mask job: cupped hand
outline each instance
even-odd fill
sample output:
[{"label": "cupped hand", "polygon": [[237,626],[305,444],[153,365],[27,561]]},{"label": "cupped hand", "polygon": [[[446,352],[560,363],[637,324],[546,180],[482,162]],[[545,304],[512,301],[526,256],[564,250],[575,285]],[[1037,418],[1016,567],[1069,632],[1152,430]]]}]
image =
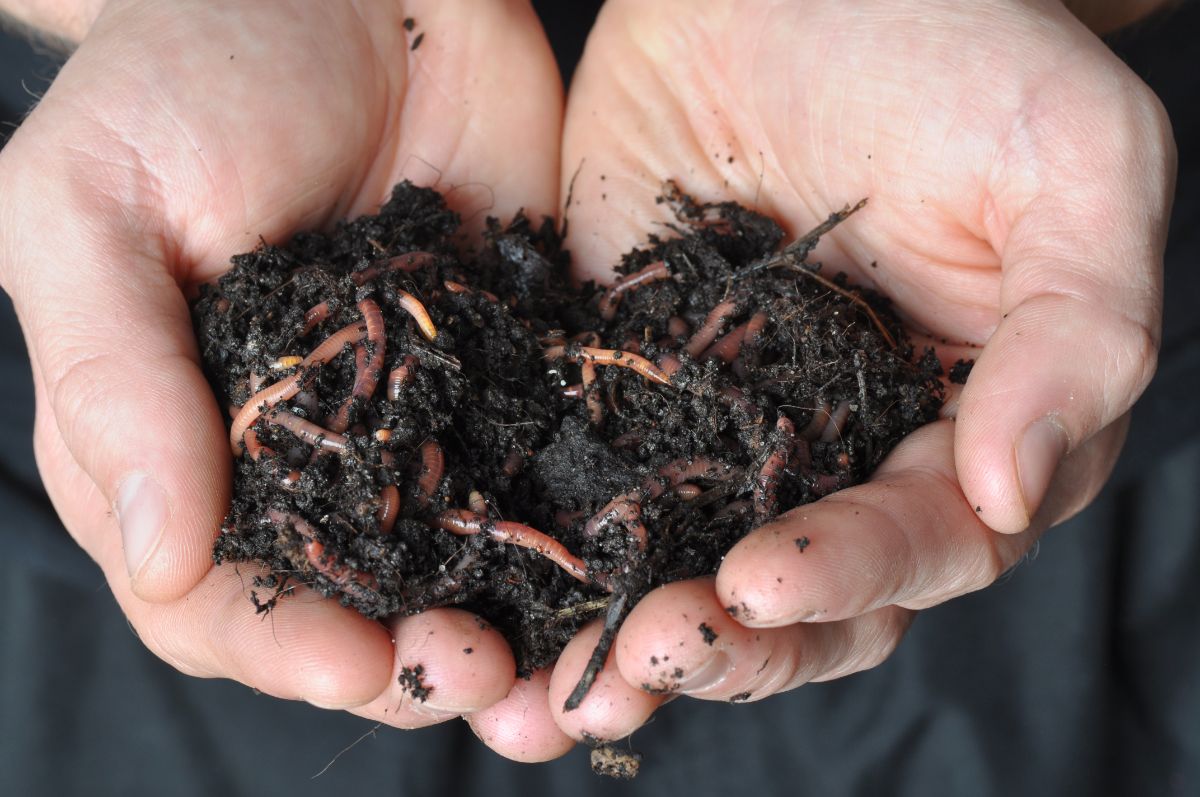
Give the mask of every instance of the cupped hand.
[{"label": "cupped hand", "polygon": [[915,432],[896,449],[869,482],[795,510],[752,533],[730,552],[715,578],[671,584],[650,594],[629,614],[605,671],[578,710],[561,710],[596,640],[597,628],[587,628],[565,649],[548,683],[554,720],[574,739],[622,737],[642,724],[669,692],[721,700],[755,700],[804,683],[842,676],[882,662],[904,634],[914,611],[988,585],[1023,556],[1039,533],[1076,512],[1100,490],[1122,443],[1127,413],[1154,371],[1159,334],[1162,254],[1175,164],[1169,125],[1155,96],[1057,2],[902,0],[850,5],[840,2],[609,0],[591,36],[569,98],[563,145],[563,181],[581,164],[570,212],[570,246],[583,275],[607,281],[620,254],[645,240],[647,219],[669,220],[654,199],[668,176],[702,200],[736,199],[784,222],[793,238],[844,206],[866,197],[868,206],[825,238],[814,258],[890,295],[919,339],[937,341],[943,358],[977,357],[977,364],[949,417]]},{"label": "cupped hand", "polygon": [[[16,307],[31,354],[37,396],[36,455],[47,489],[70,533],[99,564],[130,623],[148,647],[184,673],[233,678],[266,693],[354,711],[399,726],[416,726],[487,707],[513,689],[513,655],[499,635],[463,612],[443,609],[383,626],[310,592],[282,601],[267,619],[254,616],[245,586],[251,573],[212,565],[211,547],[229,502],[230,464],[221,413],[200,371],[186,300],[188,289],[225,271],[230,255],[305,229],[376,209],[399,178],[438,183],[462,213],[555,212],[562,93],[549,49],[530,6],[521,0],[417,0],[383,3],[198,0],[170,3],[111,0],[41,102],[0,155],[0,276]],[[396,682],[401,667],[422,664],[429,701],[413,705]]]}]

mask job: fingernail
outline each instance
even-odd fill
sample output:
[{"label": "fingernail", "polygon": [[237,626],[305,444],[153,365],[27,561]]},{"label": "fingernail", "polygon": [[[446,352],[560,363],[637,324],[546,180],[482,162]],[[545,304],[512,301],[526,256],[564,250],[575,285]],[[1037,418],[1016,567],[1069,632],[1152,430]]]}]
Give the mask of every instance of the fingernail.
[{"label": "fingernail", "polygon": [[1068,441],[1065,431],[1051,416],[1032,423],[1026,430],[1017,447],[1017,459],[1018,477],[1028,517],[1032,518],[1043,500],[1060,461],[1066,452]]},{"label": "fingernail", "polygon": [[692,693],[702,691],[716,686],[723,682],[730,672],[730,659],[724,652],[718,652],[715,656],[679,682],[680,691]]},{"label": "fingernail", "polygon": [[128,572],[134,578],[159,540],[170,514],[166,494],[154,479],[143,473],[134,473],[126,478],[120,486],[114,508],[119,522]]}]

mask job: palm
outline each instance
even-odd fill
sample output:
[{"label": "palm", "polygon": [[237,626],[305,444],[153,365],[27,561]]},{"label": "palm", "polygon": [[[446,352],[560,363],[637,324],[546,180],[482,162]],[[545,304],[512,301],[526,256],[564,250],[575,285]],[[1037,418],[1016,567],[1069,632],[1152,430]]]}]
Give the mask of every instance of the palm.
[{"label": "palm", "polygon": [[[1157,274],[1169,187],[1170,147],[1154,102],[1102,45],[1055,3],[1031,9],[998,1],[986,7],[896,1],[851,9],[840,3],[720,2],[697,7],[681,0],[610,0],[594,30],[571,92],[564,138],[564,180],[579,164],[569,242],[584,275],[606,280],[619,255],[644,240],[649,218],[669,221],[655,201],[662,179],[673,178],[702,200],[736,199],[781,220],[793,236],[863,196],[869,207],[823,240],[815,258],[891,295],[916,333],[960,344],[941,351],[981,357],[954,424],[945,421],[920,431],[903,444],[869,484],[844,492],[745,540],[728,556],[716,580],[675,584],[645,598],[625,623],[614,656],[626,684],[609,675],[593,705],[556,718],[570,734],[619,735],[635,728],[661,699],[636,692],[636,685],[665,679],[646,663],[668,646],[685,676],[715,660],[694,634],[698,615],[723,634],[724,675],[690,693],[723,700],[746,692],[755,696],[871,666],[887,655],[907,625],[910,610],[985,586],[1022,554],[1039,530],[1082,507],[1097,491],[1121,443],[1121,415],[1149,378],[1157,316]],[[1072,449],[1046,497],[1024,493],[1013,469],[1014,447],[1025,427],[1044,414],[1063,428]],[[551,682],[552,706],[572,687],[595,636],[585,634],[565,651]],[[828,555],[797,559],[792,543],[801,528],[820,537]],[[1145,162],[1131,140],[1141,134],[1156,166],[1144,180]],[[1097,287],[1125,278],[1130,289],[1111,300]],[[724,614],[725,605],[751,607],[740,615],[747,631]],[[1071,405],[1077,394],[1095,390],[1096,406]],[[1026,58],[1013,57],[1014,41],[1027,48]],[[1100,341],[1080,341],[1085,325]],[[1113,200],[1114,186],[1132,195]],[[1113,117],[1122,123],[1098,134]]]},{"label": "palm", "polygon": [[[222,454],[223,423],[197,367],[184,296],[191,287],[226,270],[229,255],[341,217],[374,210],[401,177],[453,189],[449,201],[467,216],[485,209],[508,216],[521,206],[552,214],[556,193],[559,85],[537,23],[519,3],[406,3],[420,28],[410,33],[396,4],[306,4],[298,11],[283,3],[198,5],[184,11],[128,5],[101,19],[5,154],[10,179],[43,202],[27,212],[30,225],[46,229],[42,205],[93,234],[69,240],[60,237],[24,259],[73,263],[74,269],[29,268],[35,279],[8,278],[31,344],[38,401],[36,446],[43,479],[68,529],[104,569],[117,598],[148,646],[187,673],[234,677],[267,692],[329,705],[358,705],[379,697],[362,711],[399,724],[425,724],[438,718],[396,712],[393,640],[406,632],[367,622],[330,601],[285,600],[268,625],[247,612],[242,579],[232,567],[212,569],[209,548],[228,499],[228,463]],[[118,447],[167,484],[174,506],[157,562],[126,578],[122,541],[109,510],[120,468],[108,462]],[[505,694],[512,682],[511,655],[489,637],[471,683],[442,691],[452,714],[489,704]],[[434,613],[421,621],[479,636],[480,630],[455,615]],[[79,343],[111,340],[111,351],[84,353]],[[428,32],[420,50],[409,50],[420,30]]]}]

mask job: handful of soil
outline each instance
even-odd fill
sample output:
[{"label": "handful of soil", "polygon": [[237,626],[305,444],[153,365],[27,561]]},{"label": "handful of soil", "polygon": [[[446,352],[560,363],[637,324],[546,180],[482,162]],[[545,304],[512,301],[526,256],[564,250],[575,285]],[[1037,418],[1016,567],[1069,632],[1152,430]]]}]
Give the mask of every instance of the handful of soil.
[{"label": "handful of soil", "polygon": [[230,446],[236,461],[233,503],[214,551],[215,561],[260,561],[267,573],[254,578],[254,604],[266,612],[299,581],[374,618],[453,604],[478,612],[507,635],[523,672],[551,663],[581,623],[604,614],[607,630],[590,669],[593,678],[624,615],[648,589],[715,571],[723,554],[749,531],[787,510],[863,480],[901,438],[936,416],[942,402],[941,368],[930,350],[916,361],[911,343],[885,299],[805,262],[818,238],[858,208],[847,209],[784,249],[779,225],[734,203],[699,204],[668,183],[664,198],[676,211],[675,235],[626,254],[612,287],[573,289],[567,278],[568,259],[551,220],[536,225],[521,214],[505,227],[492,219],[480,251],[463,257],[453,241],[460,222],[436,192],[401,183],[380,213],[235,257],[232,268],[193,305],[207,378],[230,413]]}]

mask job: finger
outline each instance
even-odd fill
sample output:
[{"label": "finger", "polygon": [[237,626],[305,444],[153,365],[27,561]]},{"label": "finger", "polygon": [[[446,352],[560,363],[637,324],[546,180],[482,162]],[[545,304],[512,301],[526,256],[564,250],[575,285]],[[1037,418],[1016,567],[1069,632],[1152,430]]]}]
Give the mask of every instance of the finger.
[{"label": "finger", "polygon": [[497,753],[512,760],[527,763],[544,762],[563,756],[574,747],[575,742],[558,728],[551,711],[549,693],[551,670],[547,668],[535,672],[528,678],[517,678],[510,692],[504,699],[487,709],[469,715],[465,718],[476,736]]},{"label": "finger", "polygon": [[549,690],[550,711],[559,728],[569,737],[578,741],[608,741],[624,738],[642,725],[663,701],[663,696],[650,694],[629,684],[621,675],[615,663],[615,650],[610,650],[606,661],[579,707],[570,711],[564,710],[564,704],[576,686],[600,637],[602,622],[596,621],[582,628],[563,650],[551,675]]},{"label": "finger", "polygon": [[556,215],[559,163],[558,158],[562,113],[562,88],[555,59],[529,0],[418,0],[405,6],[417,25],[410,37],[425,33],[419,48],[409,52],[404,112],[398,121],[395,171],[372,176],[378,185],[369,196],[383,195],[401,178],[440,189],[472,230],[482,229],[486,215],[507,219],[523,207],[537,220],[538,214]]},{"label": "finger", "polygon": [[[65,205],[61,210],[79,220],[76,236],[55,236],[48,219],[37,215],[25,221],[34,227],[25,241],[50,236],[54,241],[17,254],[27,271],[41,276],[12,285],[21,321],[31,348],[38,402],[45,425],[39,426],[39,437],[60,437],[71,459],[89,478],[118,522],[125,572],[135,593],[143,600],[170,601],[186,593],[212,568],[211,548],[229,499],[229,463],[219,411],[199,367],[186,302],[164,265],[165,253],[148,254],[135,247],[132,239],[85,211]],[[114,531],[92,522],[68,526],[89,551],[99,543],[93,536]]]},{"label": "finger", "polygon": [[512,688],[515,675],[515,664],[510,648],[500,633],[476,615],[459,609],[436,609],[421,614],[394,620],[391,625],[395,650],[395,661],[388,688],[375,700],[354,713],[401,728],[422,727],[490,707],[505,698]]},{"label": "finger", "polygon": [[[1030,100],[1019,151],[1006,154],[1011,163],[994,187],[999,212],[990,232],[1002,257],[1001,318],[977,363],[962,397],[956,443],[959,476],[971,504],[981,507],[981,518],[997,531],[1016,532],[1029,526],[1063,457],[1128,411],[1154,373],[1160,330],[1162,258],[1174,170],[1173,145],[1166,115],[1152,93],[1123,67],[1103,80],[1073,81],[1070,73]],[[1104,108],[1103,118],[1095,118],[1093,108]]]},{"label": "finger", "polygon": [[[141,641],[155,654],[180,671],[194,676],[229,678],[280,698],[304,700],[322,707],[339,708],[361,705],[377,697],[388,686],[394,657],[388,630],[355,612],[302,587],[289,590],[267,614],[256,613],[250,596],[257,567],[228,565],[212,569],[186,597],[169,603],[147,603],[134,594],[124,574],[124,558],[114,518],[105,518],[105,499],[88,475],[73,462],[61,439],[38,431],[36,450],[40,467],[56,469],[62,477],[46,483],[49,496],[69,529],[94,525],[102,518],[100,532],[91,537],[88,552],[107,575],[111,591]],[[52,424],[52,420],[39,416],[38,425]],[[266,601],[271,594],[260,590],[259,599]]]},{"label": "finger", "polygon": [[617,647],[617,663],[624,680],[652,694],[681,692],[702,699],[740,702],[760,699],[820,678],[838,677],[878,665],[893,651],[911,621],[912,612],[891,606],[846,621],[831,623],[801,623],[775,628],[749,628],[734,620],[719,601],[711,577],[669,584],[650,593],[637,604],[622,628]]},{"label": "finger", "polygon": [[1023,555],[1036,537],[1034,530],[1022,535],[999,535],[984,525],[962,494],[955,477],[952,453],[954,422],[940,421],[913,432],[884,462],[869,482],[836,493],[816,503],[799,507],[749,534],[729,551],[716,577],[717,596],[741,624],[753,627],[778,627],[798,622],[842,620],[894,604],[920,609],[987,586]]}]

